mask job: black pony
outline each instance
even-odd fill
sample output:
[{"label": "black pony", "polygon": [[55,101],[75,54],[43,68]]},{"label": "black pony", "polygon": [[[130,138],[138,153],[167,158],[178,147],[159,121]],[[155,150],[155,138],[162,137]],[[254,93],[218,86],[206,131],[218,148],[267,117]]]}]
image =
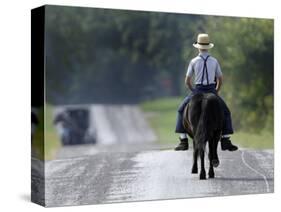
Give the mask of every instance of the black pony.
[{"label": "black pony", "polygon": [[210,164],[209,169],[209,178],[214,178],[215,175],[213,167],[217,167],[219,163],[217,152],[218,141],[220,140],[222,130],[223,122],[223,112],[219,98],[219,97],[214,94],[210,93],[199,93],[194,95],[191,99],[189,104],[185,107],[184,114],[183,124],[189,135],[193,140],[193,148],[194,146],[192,173],[198,173],[198,169],[197,162],[198,154],[200,155],[201,163],[200,179],[206,179],[206,174],[204,165],[204,161],[205,149],[207,142],[209,147],[209,160]]}]

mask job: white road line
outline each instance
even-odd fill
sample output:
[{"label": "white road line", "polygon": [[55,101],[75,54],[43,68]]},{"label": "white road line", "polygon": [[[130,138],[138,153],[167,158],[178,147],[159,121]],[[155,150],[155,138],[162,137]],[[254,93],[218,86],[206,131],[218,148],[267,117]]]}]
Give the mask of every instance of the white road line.
[{"label": "white road line", "polygon": [[241,151],[241,157],[242,161],[246,167],[247,167],[253,171],[254,172],[261,176],[262,176],[263,180],[264,179],[266,186],[267,193],[268,192],[270,192],[269,185],[269,184],[265,175],[259,172],[248,164],[245,159],[244,156],[244,151]]}]

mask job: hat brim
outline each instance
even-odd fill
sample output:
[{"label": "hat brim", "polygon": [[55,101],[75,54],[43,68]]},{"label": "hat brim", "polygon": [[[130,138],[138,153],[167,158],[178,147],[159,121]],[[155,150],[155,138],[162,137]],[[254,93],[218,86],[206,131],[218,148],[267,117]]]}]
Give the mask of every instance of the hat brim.
[{"label": "hat brim", "polygon": [[209,45],[201,45],[197,43],[194,43],[193,46],[198,49],[210,49],[214,47],[214,44],[212,43],[207,44]]}]

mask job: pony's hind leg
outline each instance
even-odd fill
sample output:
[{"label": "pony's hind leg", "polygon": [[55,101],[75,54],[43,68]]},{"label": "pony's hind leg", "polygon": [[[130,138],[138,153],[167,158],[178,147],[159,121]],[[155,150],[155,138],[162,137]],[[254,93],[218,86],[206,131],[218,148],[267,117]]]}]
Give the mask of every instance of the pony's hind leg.
[{"label": "pony's hind leg", "polygon": [[204,154],[205,154],[203,149],[199,151],[200,155],[201,166],[200,175],[200,180],[205,179],[206,179],[206,175],[204,163]]},{"label": "pony's hind leg", "polygon": [[219,159],[217,153],[217,141],[216,143],[215,139],[211,139],[209,142],[209,155],[210,165],[211,163],[213,167],[218,167],[220,162],[219,163]]},{"label": "pony's hind leg", "polygon": [[218,167],[220,163],[219,160],[218,153],[217,155],[217,150],[218,142],[220,138],[220,133],[218,130],[212,140],[212,151],[213,155],[212,164],[214,167]]},{"label": "pony's hind leg", "polygon": [[208,171],[209,178],[214,178],[215,174],[214,173],[213,162],[214,164],[214,153],[212,145],[212,142],[209,141],[208,144],[209,142],[209,173]]},{"label": "pony's hind leg", "polygon": [[198,160],[198,149],[194,148],[196,147],[194,145],[193,156],[193,164],[191,173],[194,174],[198,173],[197,158]]},{"label": "pony's hind leg", "polygon": [[211,159],[211,155],[209,152],[209,164],[210,162],[209,167],[209,173],[208,171],[209,178],[214,178],[215,176],[213,165],[212,158]]}]

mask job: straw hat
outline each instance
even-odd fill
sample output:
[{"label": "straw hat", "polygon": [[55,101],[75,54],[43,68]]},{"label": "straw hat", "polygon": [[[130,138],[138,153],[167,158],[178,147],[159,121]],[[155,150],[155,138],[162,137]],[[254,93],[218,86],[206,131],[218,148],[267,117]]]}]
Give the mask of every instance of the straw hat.
[{"label": "straw hat", "polygon": [[211,41],[210,40],[208,34],[198,34],[197,41],[192,45],[196,48],[201,49],[210,49],[214,47],[214,44],[209,42]]}]

